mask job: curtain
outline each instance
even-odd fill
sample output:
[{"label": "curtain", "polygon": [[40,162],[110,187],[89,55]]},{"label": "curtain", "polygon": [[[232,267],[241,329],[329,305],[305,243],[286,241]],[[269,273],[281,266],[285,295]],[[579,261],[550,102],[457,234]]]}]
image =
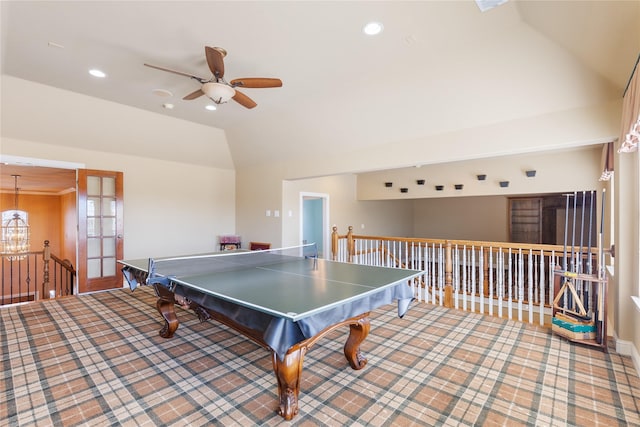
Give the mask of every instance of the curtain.
[{"label": "curtain", "polygon": [[614,142],[604,143],[603,150],[601,160],[601,167],[602,173],[599,179],[601,181],[606,181],[610,180],[613,175],[614,167]]},{"label": "curtain", "polygon": [[619,153],[626,153],[636,151],[640,140],[640,71],[638,71],[638,63],[640,60],[639,56],[624,94],[623,101],[621,136],[620,141]]}]

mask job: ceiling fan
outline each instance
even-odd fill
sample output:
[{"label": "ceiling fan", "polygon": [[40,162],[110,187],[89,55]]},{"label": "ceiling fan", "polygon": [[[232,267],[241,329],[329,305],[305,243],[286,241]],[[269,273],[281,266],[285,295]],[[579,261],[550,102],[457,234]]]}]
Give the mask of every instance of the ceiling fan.
[{"label": "ceiling fan", "polygon": [[261,88],[282,87],[282,80],[275,78],[242,78],[234,79],[228,82],[224,79],[224,59],[227,53],[225,49],[218,47],[213,47],[205,46],[205,54],[208,66],[213,75],[208,79],[158,66],[145,63],[144,65],[148,67],[192,78],[198,81],[203,86],[195,91],[183,97],[184,100],[192,100],[204,95],[210,98],[214,103],[219,104],[226,103],[230,98],[249,109],[254,108],[257,104],[249,97],[236,89],[237,87],[248,88]]}]

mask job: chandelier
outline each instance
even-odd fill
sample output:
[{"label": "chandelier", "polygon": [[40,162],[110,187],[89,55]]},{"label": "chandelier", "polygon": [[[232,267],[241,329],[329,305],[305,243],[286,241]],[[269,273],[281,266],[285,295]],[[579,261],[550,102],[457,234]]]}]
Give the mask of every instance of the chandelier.
[{"label": "chandelier", "polygon": [[11,175],[14,177],[15,189],[15,209],[12,211],[6,211],[2,213],[2,255],[9,256],[9,260],[17,260],[24,259],[26,254],[30,248],[30,240],[29,242],[30,230],[26,218],[26,212],[24,212],[25,218],[22,218],[18,209],[18,189],[17,182],[19,175]]}]

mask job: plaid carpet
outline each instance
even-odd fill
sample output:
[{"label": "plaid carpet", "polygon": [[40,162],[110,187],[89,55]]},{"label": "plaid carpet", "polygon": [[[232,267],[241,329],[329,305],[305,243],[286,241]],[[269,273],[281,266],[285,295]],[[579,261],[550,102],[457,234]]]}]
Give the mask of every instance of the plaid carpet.
[{"label": "plaid carpet", "polygon": [[300,414],[290,423],[276,415],[277,389],[269,352],[215,322],[199,323],[194,314],[178,309],[182,323],[174,338],[166,340],[157,335],[161,324],[152,290],[144,287],[133,292],[119,290],[0,309],[0,424],[12,426],[37,426],[276,425],[401,425],[541,425],[640,425],[640,380],[630,358],[570,344],[539,327],[416,303],[403,320],[395,316],[395,307],[385,307],[372,313],[371,332],[361,347],[370,362],[361,371],[351,371],[341,351],[348,331],[337,332],[319,342],[306,356],[300,391]]}]

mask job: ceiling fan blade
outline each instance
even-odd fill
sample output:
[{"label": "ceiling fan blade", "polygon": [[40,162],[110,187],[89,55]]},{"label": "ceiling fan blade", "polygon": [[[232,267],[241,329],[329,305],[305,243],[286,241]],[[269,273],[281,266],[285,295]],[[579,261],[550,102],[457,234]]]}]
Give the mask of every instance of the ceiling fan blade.
[{"label": "ceiling fan blade", "polygon": [[184,100],[192,100],[204,95],[205,95],[203,91],[200,89],[197,90],[187,95],[182,98]]},{"label": "ceiling fan blade", "polygon": [[208,80],[194,75],[193,75],[179,71],[174,70],[162,67],[149,64],[145,63],[144,65],[148,67],[163,71],[172,73],[192,78],[197,80],[201,82],[202,83],[207,81]]},{"label": "ceiling fan blade", "polygon": [[233,87],[237,86],[245,88],[263,88],[282,87],[282,80],[275,78],[239,78],[231,81],[230,83]]},{"label": "ceiling fan blade", "polygon": [[207,63],[213,75],[218,78],[222,78],[224,75],[224,55],[222,51],[218,48],[213,48],[205,45],[205,51]]},{"label": "ceiling fan blade", "polygon": [[244,94],[236,90],[234,95],[232,99],[233,99],[240,104],[245,107],[249,109],[256,107],[257,105],[253,100]]}]

